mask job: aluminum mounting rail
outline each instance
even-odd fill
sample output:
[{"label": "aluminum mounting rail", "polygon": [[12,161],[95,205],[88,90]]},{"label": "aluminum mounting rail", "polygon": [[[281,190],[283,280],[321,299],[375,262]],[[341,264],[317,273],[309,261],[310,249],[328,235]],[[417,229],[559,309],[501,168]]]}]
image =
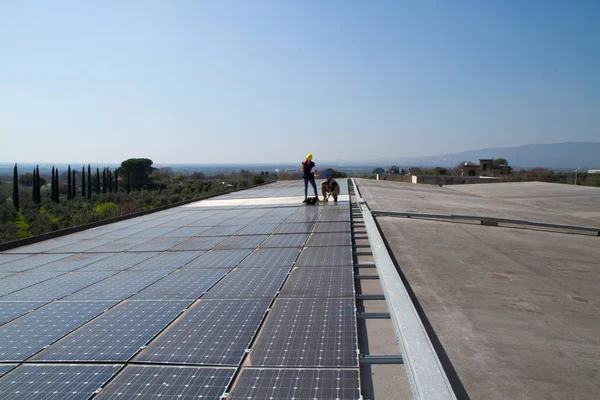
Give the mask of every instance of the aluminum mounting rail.
[{"label": "aluminum mounting rail", "polygon": [[456,399],[455,394],[421,320],[388,252],[372,214],[367,205],[362,198],[354,179],[351,179],[355,194],[362,213],[375,264],[393,325],[395,330],[410,384],[414,399],[433,399],[437,400]]},{"label": "aluminum mounting rail", "polygon": [[440,219],[465,220],[472,220],[481,221],[482,224],[496,224],[500,223],[518,225],[523,225],[570,230],[576,230],[596,233],[600,237],[600,227],[591,227],[571,225],[546,223],[532,221],[501,218],[464,215],[446,214],[437,214],[423,213],[405,212],[383,211],[374,210],[370,212],[375,216],[411,217],[419,218]]}]

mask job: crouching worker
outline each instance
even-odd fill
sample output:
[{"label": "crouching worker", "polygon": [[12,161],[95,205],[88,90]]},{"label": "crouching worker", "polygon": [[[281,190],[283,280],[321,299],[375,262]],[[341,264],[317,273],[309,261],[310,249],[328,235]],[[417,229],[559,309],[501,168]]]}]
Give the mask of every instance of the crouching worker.
[{"label": "crouching worker", "polygon": [[329,172],[325,172],[323,176],[327,179],[323,182],[321,187],[322,191],[323,199],[322,201],[324,202],[328,201],[329,196],[333,197],[334,202],[337,202],[338,196],[340,192],[340,187],[336,180],[332,178]]}]

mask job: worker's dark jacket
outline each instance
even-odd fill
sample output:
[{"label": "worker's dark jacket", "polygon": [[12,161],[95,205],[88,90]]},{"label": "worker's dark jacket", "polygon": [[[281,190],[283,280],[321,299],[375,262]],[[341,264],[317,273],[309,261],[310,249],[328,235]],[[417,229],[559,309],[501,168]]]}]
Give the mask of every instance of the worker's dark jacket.
[{"label": "worker's dark jacket", "polygon": [[326,192],[331,193],[339,193],[340,191],[340,187],[338,183],[332,178],[329,182],[327,180],[322,183],[322,187],[324,188]]},{"label": "worker's dark jacket", "polygon": [[303,162],[302,161],[303,178],[308,179],[314,179],[314,171],[313,173],[311,169],[315,167],[315,163],[311,161],[309,163]]}]

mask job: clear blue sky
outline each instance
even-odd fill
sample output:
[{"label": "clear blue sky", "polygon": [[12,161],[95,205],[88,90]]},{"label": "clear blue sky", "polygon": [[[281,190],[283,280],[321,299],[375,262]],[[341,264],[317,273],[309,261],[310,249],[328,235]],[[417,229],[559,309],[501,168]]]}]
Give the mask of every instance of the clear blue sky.
[{"label": "clear blue sky", "polygon": [[432,155],[487,147],[570,141],[600,141],[600,0],[450,1],[214,1],[36,1],[16,0],[0,2],[0,162],[118,162],[131,157],[148,157],[159,163],[297,162],[310,150],[317,161],[362,160],[384,157]]}]

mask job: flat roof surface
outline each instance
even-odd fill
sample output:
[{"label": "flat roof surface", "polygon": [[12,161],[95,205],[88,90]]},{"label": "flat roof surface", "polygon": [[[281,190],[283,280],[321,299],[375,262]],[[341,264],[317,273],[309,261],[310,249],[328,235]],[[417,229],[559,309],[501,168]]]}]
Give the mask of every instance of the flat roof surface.
[{"label": "flat roof surface", "polygon": [[346,180],[339,181],[343,193],[339,202],[310,206],[301,205],[304,189],[300,181],[279,182],[79,232],[0,253],[0,398],[47,398],[51,396],[63,399],[157,397],[219,399],[226,394],[228,399],[303,399],[324,398],[357,399],[360,395],[359,366],[350,213]]},{"label": "flat roof surface", "polygon": [[[431,337],[459,398],[495,399],[518,398],[595,399],[600,391],[600,325],[598,300],[600,292],[600,238],[595,236],[543,231],[538,229],[484,226],[472,222],[379,216],[377,220],[401,272],[408,282]],[[443,187],[358,179],[358,188],[372,210],[489,216],[576,225],[598,226],[600,189],[541,183],[511,183],[447,186]]]}]

